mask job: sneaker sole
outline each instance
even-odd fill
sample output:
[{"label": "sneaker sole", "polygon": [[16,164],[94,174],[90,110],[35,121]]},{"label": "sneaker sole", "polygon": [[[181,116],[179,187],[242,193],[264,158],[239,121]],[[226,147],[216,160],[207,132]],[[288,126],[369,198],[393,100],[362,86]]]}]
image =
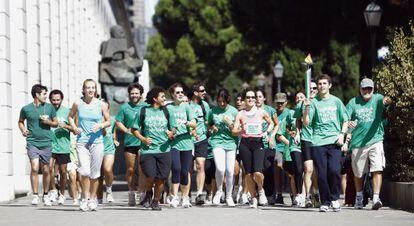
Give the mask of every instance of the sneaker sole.
[{"label": "sneaker sole", "polygon": [[383,205],[380,203],[376,203],[372,206],[372,210],[379,210]]}]

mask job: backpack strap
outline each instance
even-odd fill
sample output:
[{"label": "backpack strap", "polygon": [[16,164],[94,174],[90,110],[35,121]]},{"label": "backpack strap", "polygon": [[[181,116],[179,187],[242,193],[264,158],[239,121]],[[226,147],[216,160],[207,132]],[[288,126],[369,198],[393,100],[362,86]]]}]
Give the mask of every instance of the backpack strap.
[{"label": "backpack strap", "polygon": [[144,132],[144,123],[146,111],[146,107],[144,105],[140,110],[140,117],[139,115],[141,131],[142,135],[145,135],[143,134]]},{"label": "backpack strap", "polygon": [[170,104],[166,104],[168,105],[162,106],[162,109],[165,117],[167,120],[167,126],[168,130],[172,131],[170,130],[172,130],[170,122],[169,110],[168,112],[167,106]]}]

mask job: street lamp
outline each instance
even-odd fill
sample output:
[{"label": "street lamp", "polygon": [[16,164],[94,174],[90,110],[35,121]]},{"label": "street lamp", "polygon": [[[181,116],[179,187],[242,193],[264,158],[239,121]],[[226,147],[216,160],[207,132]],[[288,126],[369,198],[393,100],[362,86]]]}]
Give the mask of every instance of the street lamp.
[{"label": "street lamp", "polygon": [[371,71],[374,66],[375,66],[376,60],[376,33],[376,29],[379,27],[382,14],[383,11],[380,6],[375,3],[375,1],[373,1],[365,8],[364,13],[365,22],[370,31],[371,43]]},{"label": "street lamp", "polygon": [[257,76],[257,84],[259,88],[263,88],[265,86],[266,80],[266,75],[265,77],[263,73],[261,73],[261,74]]},{"label": "street lamp", "polygon": [[283,72],[284,70],[283,66],[280,61],[276,61],[278,62],[276,63],[273,69],[274,75],[277,80],[277,92],[280,93],[281,91],[281,80],[283,76]]},{"label": "street lamp", "polygon": [[242,85],[242,87],[244,90],[248,88],[249,88],[249,84],[246,82],[245,81]]}]

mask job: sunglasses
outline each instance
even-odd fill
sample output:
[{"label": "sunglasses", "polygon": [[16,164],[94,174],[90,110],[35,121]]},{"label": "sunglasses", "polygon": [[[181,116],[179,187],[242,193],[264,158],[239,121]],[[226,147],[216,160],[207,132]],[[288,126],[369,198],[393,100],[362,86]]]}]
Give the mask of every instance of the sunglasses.
[{"label": "sunglasses", "polygon": [[203,93],[207,91],[205,89],[201,89],[197,91],[201,93]]},{"label": "sunglasses", "polygon": [[254,96],[246,96],[246,99],[256,99],[256,97]]},{"label": "sunglasses", "polygon": [[312,90],[317,90],[317,87],[311,87]]},{"label": "sunglasses", "polygon": [[175,94],[184,94],[184,91],[176,91]]}]

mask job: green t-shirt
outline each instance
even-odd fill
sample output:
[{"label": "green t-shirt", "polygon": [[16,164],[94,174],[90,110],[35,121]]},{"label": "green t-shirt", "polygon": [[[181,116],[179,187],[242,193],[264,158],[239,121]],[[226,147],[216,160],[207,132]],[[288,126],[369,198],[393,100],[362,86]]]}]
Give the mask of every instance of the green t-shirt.
[{"label": "green t-shirt", "polygon": [[360,148],[383,140],[384,134],[384,120],[382,116],[384,109],[383,99],[383,95],[379,94],[373,94],[372,98],[367,102],[360,96],[351,99],[347,105],[346,108],[351,121],[357,120],[357,125],[352,132],[352,138],[350,142],[350,148]]},{"label": "green t-shirt", "polygon": [[51,120],[56,117],[56,111],[54,107],[49,103],[45,103],[36,107],[34,103],[30,103],[22,108],[20,112],[20,119],[26,120],[26,125],[29,133],[26,139],[27,145],[31,145],[40,149],[48,148],[48,147],[52,148],[52,134],[50,126],[45,124],[41,123],[40,119],[40,115],[47,115],[49,118]]},{"label": "green t-shirt", "polygon": [[227,116],[233,124],[238,112],[237,109],[230,105],[226,105],[228,106],[224,109],[217,106],[212,108],[209,115],[208,120],[209,125],[214,125],[218,128],[218,132],[213,132],[209,140],[210,145],[214,148],[220,147],[226,150],[235,150],[237,147],[237,137],[233,136],[229,127],[223,120],[224,116]]},{"label": "green t-shirt", "polygon": [[[306,126],[302,123],[301,134],[301,140],[305,141],[312,142],[312,132],[313,134],[312,128],[310,125]],[[294,111],[296,111],[295,112],[293,116],[295,118],[302,118],[305,107],[303,104],[303,102],[296,104]]]},{"label": "green t-shirt", "polygon": [[[115,119],[117,121],[123,123],[126,128],[132,128],[136,115],[139,115],[140,111],[143,106],[147,106],[147,104],[145,103],[140,103],[136,105],[135,105],[130,102],[129,102],[122,105]],[[138,139],[134,136],[130,134],[124,134],[124,145],[125,147],[129,147],[140,146],[141,143],[139,139]]]},{"label": "green t-shirt", "polygon": [[291,152],[298,151],[296,152],[301,152],[300,148],[301,144],[300,143],[296,143],[294,142],[294,138],[290,135],[288,130],[287,129],[288,127],[290,131],[292,131],[296,129],[296,119],[291,116],[288,116],[285,121],[282,122],[277,133],[277,137],[282,135],[289,141],[289,145],[285,145],[283,142],[283,160],[286,161],[292,161],[291,154]]},{"label": "green t-shirt", "polygon": [[[52,153],[61,154],[66,154],[70,153],[70,131],[67,129],[58,127],[56,128],[51,128],[52,132],[53,130],[52,137]],[[56,112],[56,116],[58,120],[59,124],[63,123],[67,125],[69,124],[68,119],[69,113],[69,109],[65,107],[61,106]]]},{"label": "green t-shirt", "polygon": [[103,137],[104,153],[109,153],[114,151],[115,150],[115,146],[113,138],[113,134],[115,126],[115,118],[111,116],[110,123],[111,121],[111,123],[110,127],[107,127],[106,130],[106,135]]},{"label": "green t-shirt", "polygon": [[[279,115],[278,113],[278,117],[279,125],[281,126],[284,121],[285,123],[286,118],[291,114],[291,110],[289,108],[285,108]],[[283,152],[284,148],[285,145],[282,143],[278,141],[276,141],[276,150],[280,152]]]},{"label": "green t-shirt", "polygon": [[175,125],[176,130],[176,134],[175,139],[171,141],[171,147],[180,151],[192,151],[194,148],[194,143],[187,127],[186,124],[187,122],[195,119],[194,111],[193,110],[188,103],[183,102],[179,105],[171,104],[167,105],[167,108],[170,114],[171,119],[171,123]]},{"label": "green t-shirt", "polygon": [[[273,107],[266,105],[264,105],[263,108],[268,114],[272,121],[274,115],[277,114],[275,109]],[[263,132],[267,131],[269,125],[268,124],[264,119],[262,123]],[[263,139],[264,148],[267,149],[269,148],[269,143],[267,138],[265,136]],[[269,138],[271,136],[271,132],[267,134]],[[273,141],[276,142],[275,139],[275,137],[272,137]]]},{"label": "green t-shirt", "polygon": [[205,110],[205,114],[203,114],[203,111],[201,105],[193,102],[191,100],[190,105],[191,107],[194,111],[195,117],[197,124],[196,131],[198,136],[198,140],[196,140],[193,136],[193,142],[196,143],[197,143],[206,139],[207,139],[207,126],[205,122],[208,121],[208,116],[210,109],[209,104],[208,106],[207,102],[203,101],[202,102],[203,105]]},{"label": "green t-shirt", "polygon": [[325,145],[334,144],[337,142],[337,137],[341,132],[342,124],[350,119],[349,118],[344,105],[340,99],[333,95],[330,95],[328,99],[323,99],[317,96],[312,100],[310,107],[309,114],[310,124],[313,130],[313,146],[321,146]]},{"label": "green t-shirt", "polygon": [[[153,142],[148,146],[141,142],[141,147],[140,154],[156,154],[169,152],[171,147],[166,131],[168,130],[168,122],[164,114],[164,112],[161,107],[157,109],[152,107],[147,107],[145,112],[144,121],[142,124],[144,127],[143,132],[141,128],[140,115],[141,114],[137,114],[134,121],[132,128],[139,129],[144,137],[150,138]],[[170,122],[171,120],[171,114],[170,116]],[[175,126],[172,123],[171,126]]]}]

